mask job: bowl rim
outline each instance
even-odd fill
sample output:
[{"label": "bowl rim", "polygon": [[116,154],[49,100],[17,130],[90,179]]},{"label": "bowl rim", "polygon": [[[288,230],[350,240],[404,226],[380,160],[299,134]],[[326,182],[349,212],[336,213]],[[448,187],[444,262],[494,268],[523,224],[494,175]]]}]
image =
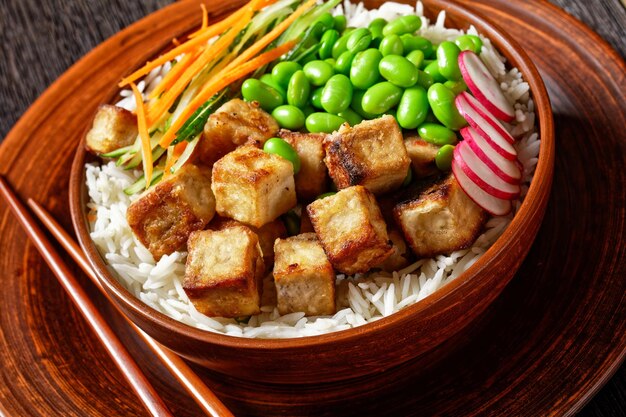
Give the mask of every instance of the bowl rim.
[{"label": "bowl rim", "polygon": [[482,34],[489,38],[499,52],[507,58],[507,62],[519,70],[528,84],[535,105],[536,123],[541,143],[536,169],[528,191],[518,210],[504,232],[473,265],[455,279],[429,296],[390,315],[365,325],[319,335],[294,338],[249,338],[224,334],[196,328],[176,320],[152,308],[136,297],[121,284],[108,269],[104,260],[90,237],[83,199],[86,190],[84,165],[87,161],[87,153],[84,146],[86,129],[77,148],[71,167],[69,200],[72,222],[79,242],[98,278],[108,292],[113,293],[115,302],[121,303],[135,314],[175,334],[181,334],[196,341],[229,348],[273,350],[278,349],[303,349],[345,341],[358,337],[375,334],[386,328],[435,308],[438,303],[449,298],[452,294],[465,289],[469,286],[476,286],[488,279],[495,279],[489,274],[480,274],[509,249],[527,226],[528,219],[535,217],[543,218],[543,211],[549,195],[552,179],[555,147],[554,128],[551,105],[547,91],[539,72],[519,43],[497,25],[477,12],[471,11],[452,0],[423,0],[425,10],[431,7],[446,11],[452,17],[457,16],[469,22]]}]

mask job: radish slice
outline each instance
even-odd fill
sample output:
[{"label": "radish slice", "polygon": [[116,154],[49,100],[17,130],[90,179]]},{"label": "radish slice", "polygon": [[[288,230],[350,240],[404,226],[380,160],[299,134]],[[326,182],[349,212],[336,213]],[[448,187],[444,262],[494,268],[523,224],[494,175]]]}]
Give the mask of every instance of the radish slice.
[{"label": "radish slice", "polygon": [[504,95],[498,83],[481,60],[478,55],[471,51],[464,51],[459,54],[458,61],[463,79],[474,96],[496,117],[501,120],[508,122],[512,121],[515,115],[513,107],[508,101]]},{"label": "radish slice", "polygon": [[466,92],[462,92],[463,97],[474,110],[488,123],[499,133],[508,141],[512,144],[515,143],[515,139],[507,130],[498,119],[497,119],[473,96]]},{"label": "radish slice", "polygon": [[493,171],[493,173],[506,182],[512,184],[519,184],[521,177],[521,171],[515,161],[511,161],[503,157],[499,154],[472,128],[468,126],[459,131],[465,140],[465,141],[479,158]]},{"label": "radish slice", "polygon": [[521,190],[519,185],[511,184],[507,183],[495,175],[487,165],[483,162],[480,159],[467,144],[466,142],[461,142],[455,147],[453,156],[455,161],[467,176],[482,189],[489,194],[497,198],[511,200],[518,197]]},{"label": "radish slice", "polygon": [[470,95],[459,94],[455,99],[455,104],[458,110],[468,122],[490,145],[498,153],[505,158],[512,161],[517,158],[517,153],[511,142],[506,138],[504,137],[473,108],[469,103],[466,97]]},{"label": "radish slice", "polygon": [[497,198],[487,193],[483,190],[470,179],[457,164],[454,159],[452,162],[452,170],[455,177],[460,186],[467,195],[471,199],[479,206],[491,214],[496,216],[507,215],[511,210],[512,206],[510,201]]}]

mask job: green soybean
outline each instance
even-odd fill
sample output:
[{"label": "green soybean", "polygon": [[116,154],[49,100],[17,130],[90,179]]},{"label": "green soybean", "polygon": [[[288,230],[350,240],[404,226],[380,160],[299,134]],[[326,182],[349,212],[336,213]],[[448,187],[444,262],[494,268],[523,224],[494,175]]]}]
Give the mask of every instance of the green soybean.
[{"label": "green soybean", "polygon": [[348,50],[347,47],[347,42],[350,34],[346,34],[344,30],[344,33],[335,43],[332,49],[332,57],[336,59],[344,52]]},{"label": "green soybean", "polygon": [[321,102],[321,98],[324,87],[323,86],[315,89],[313,91],[311,95],[311,103],[315,108],[319,109],[323,109]]},{"label": "green soybean", "polygon": [[301,108],[303,108],[308,102],[311,89],[309,82],[303,70],[299,70],[294,73],[289,81],[287,91],[287,100],[288,104]]},{"label": "green soybean", "polygon": [[340,33],[342,33],[345,29],[347,25],[347,20],[345,16],[343,15],[338,15],[334,16],[333,28]]},{"label": "green soybean", "polygon": [[417,130],[420,137],[427,142],[440,146],[450,144],[454,144],[458,141],[454,131],[443,126],[437,123],[426,122],[420,125]]},{"label": "green soybean", "polygon": [[281,221],[282,220],[289,236],[294,236],[300,233],[301,224],[301,220],[299,216],[292,210],[281,216]]},{"label": "green soybean", "polygon": [[415,129],[424,122],[430,108],[426,91],[423,87],[416,86],[405,90],[398,105],[396,117],[399,124],[402,128],[409,129]]},{"label": "green soybean", "polygon": [[438,169],[442,171],[449,171],[451,168],[451,163],[453,158],[454,146],[448,144],[441,147],[438,151],[435,158],[435,162]]},{"label": "green soybean", "polygon": [[256,101],[266,111],[270,112],[275,108],[283,104],[284,100],[279,91],[272,87],[260,81],[260,80],[251,78],[244,81],[241,88],[242,95],[246,101]]},{"label": "green soybean", "polygon": [[416,50],[420,50],[425,53],[434,50],[433,46],[431,41],[421,36],[410,34],[404,34],[400,36],[403,47],[405,53],[409,53]]},{"label": "green soybean", "polygon": [[349,51],[346,51],[340,55],[336,60],[334,67],[335,72],[339,74],[349,75],[351,66],[355,56],[356,55]]},{"label": "green soybean", "polygon": [[326,12],[322,14],[314,21],[313,25],[314,23],[320,22],[322,23],[324,28],[327,29],[332,29],[334,26],[334,19],[333,17],[330,13]]},{"label": "green soybean", "polygon": [[426,89],[430,88],[430,86],[434,83],[434,79],[428,74],[423,71],[419,70],[418,71],[418,76],[417,85],[418,85]]},{"label": "green soybean", "polygon": [[291,130],[298,130],[304,127],[305,119],[305,115],[303,111],[299,108],[295,106],[291,105],[282,105],[275,108],[272,112],[272,117],[276,120],[280,127],[285,128]]},{"label": "green soybean", "polygon": [[327,113],[320,112],[316,112],[309,115],[306,119],[305,124],[308,131],[314,133],[331,133],[339,129],[342,124],[346,122],[346,120],[339,116]]},{"label": "green soybean", "polygon": [[272,74],[268,73],[263,75],[259,78],[259,80],[275,89],[280,92],[284,99],[286,96],[286,89],[277,83]]},{"label": "green soybean", "polygon": [[399,55],[387,55],[380,60],[378,68],[381,75],[390,82],[400,87],[406,88],[415,85],[418,79],[418,71],[417,67],[404,57]]},{"label": "green soybean", "polygon": [[457,95],[464,91],[467,91],[468,88],[466,84],[463,80],[459,80],[461,81],[447,81],[444,83],[444,87],[445,86],[451,90],[456,95]]},{"label": "green soybean", "polygon": [[428,64],[423,70],[424,72],[428,74],[432,77],[434,82],[438,83],[442,83],[448,80],[440,73],[439,68],[438,62],[435,60]]},{"label": "green soybean", "polygon": [[406,59],[408,60],[416,66],[416,68],[420,68],[424,59],[424,53],[420,50],[415,50],[413,51],[412,51],[406,55]]},{"label": "green soybean", "polygon": [[479,37],[475,35],[461,35],[455,39],[454,43],[458,46],[461,51],[469,50],[479,54],[481,51],[483,43]]},{"label": "green soybean", "polygon": [[381,18],[377,18],[373,20],[372,20],[368,26],[373,38],[382,38],[385,36],[382,34],[384,26],[388,23],[386,19]]},{"label": "green soybean", "polygon": [[316,201],[317,200],[332,196],[336,194],[336,192],[325,192],[327,193],[320,194],[320,195],[316,197]]},{"label": "green soybean", "polygon": [[361,116],[365,119],[373,119],[377,117],[377,115],[367,112],[363,109],[362,105],[362,101],[365,91],[361,90],[354,90],[353,97],[351,105],[351,109]]},{"label": "green soybean", "polygon": [[318,52],[319,58],[324,60],[328,58],[332,57],[332,50],[334,45],[340,37],[339,32],[333,29],[329,29],[322,35]]},{"label": "green soybean", "polygon": [[458,57],[461,51],[455,43],[448,41],[444,41],[437,47],[437,61],[440,74],[450,81],[458,81],[462,79],[462,77],[458,62]]},{"label": "green soybean", "polygon": [[279,156],[291,162],[293,166],[294,174],[296,174],[300,171],[301,163],[300,159],[297,153],[293,147],[283,139],[275,137],[267,140],[264,145],[263,151],[269,154],[274,154]]},{"label": "green soybean", "polygon": [[316,110],[311,104],[310,104],[306,104],[302,110],[305,116],[305,118],[309,116],[311,114],[317,111]]},{"label": "green soybean", "polygon": [[387,81],[375,84],[366,91],[362,99],[362,106],[365,112],[379,115],[387,112],[398,104],[401,98],[403,92],[401,88]]},{"label": "green soybean", "polygon": [[381,42],[379,46],[380,51],[383,56],[392,55],[403,55],[404,49],[401,41],[399,35],[390,35],[384,37]]},{"label": "green soybean", "polygon": [[323,88],[320,101],[323,108],[329,113],[336,114],[348,108],[352,100],[353,88],[351,83],[348,77],[342,74],[337,74],[331,77]]},{"label": "green soybean", "polygon": [[436,62],[436,60],[434,59],[426,59],[426,54],[424,59],[420,68],[421,69],[423,70],[424,69],[429,65],[434,62]]},{"label": "green soybean", "polygon": [[332,66],[333,68],[333,70],[336,63],[336,60],[333,58],[328,58],[323,61],[326,62]]},{"label": "green soybean", "polygon": [[356,53],[364,50],[368,48],[372,40],[372,36],[370,31],[366,28],[359,28],[350,33],[346,46],[349,51]]},{"label": "green soybean", "polygon": [[289,81],[295,72],[302,69],[301,65],[295,62],[289,61],[286,61],[276,64],[272,70],[271,74],[275,81],[284,88],[288,88]]},{"label": "green soybean", "polygon": [[358,113],[350,108],[348,108],[336,114],[346,120],[350,125],[350,126],[354,126],[360,123],[363,119]]},{"label": "green soybean", "polygon": [[435,83],[428,89],[428,98],[430,106],[434,114],[443,125],[454,130],[458,130],[467,125],[466,121],[461,115],[457,109],[455,103],[455,94],[441,83]]},{"label": "green soybean", "polygon": [[401,185],[401,187],[406,187],[412,182],[413,176],[412,168],[410,165],[408,169],[407,175]]},{"label": "green soybean", "polygon": [[371,48],[356,54],[352,63],[350,71],[350,79],[354,87],[358,89],[367,89],[376,83],[379,78],[378,68],[382,55],[378,49]]},{"label": "green soybean", "polygon": [[386,36],[394,34],[399,35],[416,32],[421,26],[421,17],[414,15],[406,15],[397,18],[388,23],[383,29],[383,34]]},{"label": "green soybean", "polygon": [[304,65],[303,69],[304,73],[311,84],[315,86],[321,86],[325,84],[334,74],[334,70],[332,66],[328,63],[324,61],[318,60],[314,60]]}]

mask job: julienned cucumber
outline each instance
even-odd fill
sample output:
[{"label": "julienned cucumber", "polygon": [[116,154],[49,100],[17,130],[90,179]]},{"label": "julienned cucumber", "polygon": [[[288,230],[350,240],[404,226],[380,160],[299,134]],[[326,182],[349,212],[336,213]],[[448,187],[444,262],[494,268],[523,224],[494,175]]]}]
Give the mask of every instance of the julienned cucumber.
[{"label": "julienned cucumber", "polygon": [[[124,193],[128,195],[132,195],[145,189],[146,187],[146,182],[145,177],[143,174],[137,181],[130,186],[128,188],[124,189]],[[154,169],[150,184],[150,185],[154,185],[160,180],[163,175],[163,169]]]}]

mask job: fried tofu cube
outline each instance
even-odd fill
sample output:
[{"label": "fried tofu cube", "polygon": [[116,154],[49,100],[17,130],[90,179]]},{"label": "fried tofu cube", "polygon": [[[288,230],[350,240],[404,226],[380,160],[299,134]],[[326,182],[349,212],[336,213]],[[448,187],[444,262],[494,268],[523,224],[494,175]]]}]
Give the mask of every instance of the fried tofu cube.
[{"label": "fried tofu cube", "polygon": [[260,147],[264,144],[266,140],[276,135],[279,129],[277,122],[266,112],[259,107],[257,103],[249,103],[239,99],[232,99],[224,104],[210,115],[204,127],[203,133],[194,152],[194,158],[200,164],[212,167],[215,162],[225,155],[241,145],[248,144]]},{"label": "fried tofu cube", "polygon": [[380,265],[378,267],[385,271],[390,272],[396,271],[405,267],[408,266],[411,255],[410,250],[405,241],[402,232],[394,228],[388,229],[389,241],[391,241],[393,250],[391,255]]},{"label": "fried tofu cube", "polygon": [[396,205],[394,212],[396,222],[401,228],[407,242],[415,254],[419,257],[430,257],[441,254],[445,254],[468,247],[473,243],[480,233],[487,218],[487,214],[466,195],[452,174],[423,187],[411,198]]},{"label": "fried tofu cube", "polygon": [[362,185],[376,195],[388,192],[399,188],[406,177],[411,162],[405,149],[402,133],[395,119],[388,115],[373,120],[365,121],[353,127],[344,124],[338,131],[327,136],[325,141],[326,163],[329,173],[337,188],[341,189],[356,185]]},{"label": "fried tofu cube", "polygon": [[435,159],[440,147],[425,141],[418,136],[410,136],[405,139],[404,143],[409,157],[411,161],[412,170],[416,178],[424,178],[439,173],[435,163]]},{"label": "fried tofu cube", "polygon": [[307,316],[324,315],[331,315],[336,312],[335,297],[335,273],[322,247],[314,233],[306,233],[284,239],[278,239],[275,244],[276,261],[273,271],[277,295],[277,304],[280,314],[286,314],[296,312],[304,312]]},{"label": "fried tofu cube", "polygon": [[323,143],[326,135],[321,133],[306,133],[292,132],[288,130],[280,130],[277,135],[286,141],[296,150],[301,162],[301,169],[295,176],[295,181],[296,193],[299,199],[307,201],[311,201],[327,190],[327,181],[328,177],[326,165],[324,163],[324,152]]},{"label": "fried tofu cube", "polygon": [[220,230],[208,230],[193,232],[189,238],[188,247],[189,253],[187,258],[183,288],[196,309],[207,316],[229,317],[233,318],[258,314],[260,310],[260,297],[263,275],[265,269],[257,235],[244,225],[233,225]]},{"label": "fried tofu cube", "polygon": [[98,109],[93,121],[92,127],[88,132],[86,136],[86,146],[87,150],[98,155],[108,153],[120,148],[132,145],[136,140],[138,133],[138,128],[136,116],[129,111],[123,108],[111,105],[102,105]]},{"label": "fried tofu cube", "polygon": [[383,262],[394,252],[389,242],[386,225],[382,217],[380,210],[372,193],[362,186],[354,186],[341,190],[333,195],[313,202],[306,207],[316,234],[322,245],[331,263],[336,270],[348,274],[362,273]]},{"label": "fried tofu cube", "polygon": [[242,146],[217,161],[213,167],[213,176],[212,187],[217,203],[217,211],[221,216],[228,217],[258,228],[274,220],[297,204],[293,173],[293,165],[287,160],[277,155],[266,153],[252,146]]},{"label": "fried tofu cube", "polygon": [[211,171],[207,168],[190,165],[185,165],[170,177],[162,181],[131,204],[127,211],[128,224],[137,238],[152,254],[155,259],[159,260],[162,256],[184,248],[189,236],[193,231],[202,230],[215,215],[215,200],[211,187]]}]

